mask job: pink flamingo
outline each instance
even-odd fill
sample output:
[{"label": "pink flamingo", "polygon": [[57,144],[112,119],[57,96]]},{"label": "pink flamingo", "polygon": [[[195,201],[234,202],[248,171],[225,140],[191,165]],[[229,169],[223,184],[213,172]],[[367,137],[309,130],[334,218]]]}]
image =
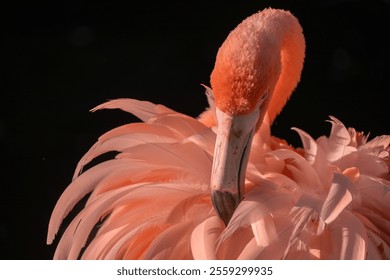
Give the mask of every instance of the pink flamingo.
[{"label": "pink flamingo", "polygon": [[[333,259],[390,259],[390,209],[389,152],[390,136],[381,136],[368,141],[368,137],[345,126],[333,116],[330,121],[332,128],[329,136],[314,140],[304,131],[294,128],[302,140],[303,148],[294,149],[285,142],[270,135],[270,126],[285,104],[299,81],[304,59],[305,41],[298,20],[286,10],[265,9],[244,20],[228,37],[219,50],[211,77],[211,88],[206,87],[210,108],[197,119],[181,114],[163,106],[131,99],[112,100],[92,110],[118,108],[133,114],[144,122],[122,125],[104,134],[79,162],[73,180],[57,202],[50,221],[47,242],[51,244],[62,221],[80,199],[91,192],[85,206],[67,227],[59,243],[54,258],[59,259]],[[116,157],[82,172],[82,168],[94,158],[109,151],[119,151]],[[99,222],[98,230],[90,241],[89,236]]]}]

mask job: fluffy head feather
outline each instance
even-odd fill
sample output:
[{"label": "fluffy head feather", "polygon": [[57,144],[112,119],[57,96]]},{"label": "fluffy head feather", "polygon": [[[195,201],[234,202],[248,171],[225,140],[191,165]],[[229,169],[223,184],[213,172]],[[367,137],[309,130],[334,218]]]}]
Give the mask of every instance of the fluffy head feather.
[{"label": "fluffy head feather", "polygon": [[252,111],[258,104],[261,98],[267,95],[267,106],[276,88],[278,92],[276,101],[270,104],[271,111],[269,113],[272,121],[282,108],[299,81],[303,63],[305,44],[301,28],[296,18],[287,11],[267,9],[248,17],[230,33],[218,52],[214,69],[211,75],[211,85],[215,95],[215,105],[221,110],[232,115],[246,114]]}]

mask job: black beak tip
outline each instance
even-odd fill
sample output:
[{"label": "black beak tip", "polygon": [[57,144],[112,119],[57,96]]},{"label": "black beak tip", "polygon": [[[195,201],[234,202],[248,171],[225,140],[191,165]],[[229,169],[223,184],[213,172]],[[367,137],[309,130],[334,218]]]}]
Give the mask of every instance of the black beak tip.
[{"label": "black beak tip", "polygon": [[211,196],[213,205],[215,210],[218,215],[224,222],[226,226],[227,226],[232,217],[234,212],[241,200],[238,194],[233,194],[229,192],[222,192],[217,190],[213,190]]}]

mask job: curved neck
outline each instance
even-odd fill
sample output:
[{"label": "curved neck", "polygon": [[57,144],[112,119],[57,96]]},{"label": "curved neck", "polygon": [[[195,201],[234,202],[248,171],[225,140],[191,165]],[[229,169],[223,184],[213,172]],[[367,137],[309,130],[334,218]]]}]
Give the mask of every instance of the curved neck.
[{"label": "curved neck", "polygon": [[274,23],[271,28],[280,39],[281,61],[281,71],[270,100],[267,111],[271,125],[272,124],[277,115],[281,112],[286,103],[299,82],[303,66],[305,51],[305,40],[302,32],[302,28],[296,18],[292,16],[284,17],[279,20],[275,19]]}]

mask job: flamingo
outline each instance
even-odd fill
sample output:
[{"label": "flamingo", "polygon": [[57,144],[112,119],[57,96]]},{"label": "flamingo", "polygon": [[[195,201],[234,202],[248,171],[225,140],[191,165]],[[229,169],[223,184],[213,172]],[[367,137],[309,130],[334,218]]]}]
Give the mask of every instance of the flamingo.
[{"label": "flamingo", "polygon": [[[305,42],[301,26],[296,18],[288,11],[267,8],[247,18],[232,31],[219,49],[210,80],[211,87],[205,86],[209,107],[197,119],[153,103],[131,99],[120,99],[109,101],[91,110],[120,109],[137,116],[142,122],[126,124],[103,134],[78,163],[72,182],[61,195],[53,211],[48,228],[47,244],[52,243],[64,218],[84,196],[90,194],[84,207],[66,228],[57,246],[54,259],[352,259],[390,259],[390,163],[389,154],[390,135],[383,135],[372,139],[353,128],[347,128],[338,118],[330,117],[331,130],[329,135],[314,139],[302,129],[293,128],[301,138],[303,148],[296,148],[270,134],[270,127],[299,82],[304,60]],[[99,156],[110,151],[118,151],[117,156],[83,171],[83,167]]]}]

